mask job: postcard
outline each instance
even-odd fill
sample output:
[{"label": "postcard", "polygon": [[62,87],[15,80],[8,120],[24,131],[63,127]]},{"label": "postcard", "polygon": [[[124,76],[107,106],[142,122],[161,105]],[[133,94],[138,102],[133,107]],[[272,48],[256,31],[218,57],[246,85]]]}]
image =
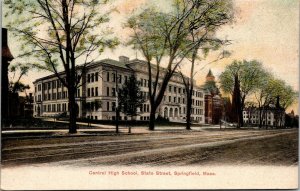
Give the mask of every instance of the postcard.
[{"label": "postcard", "polygon": [[299,101],[299,1],[265,0],[61,0],[4,0],[2,4],[1,123],[1,189],[8,190],[113,190],[150,189],[156,190],[173,189],[298,189]]}]

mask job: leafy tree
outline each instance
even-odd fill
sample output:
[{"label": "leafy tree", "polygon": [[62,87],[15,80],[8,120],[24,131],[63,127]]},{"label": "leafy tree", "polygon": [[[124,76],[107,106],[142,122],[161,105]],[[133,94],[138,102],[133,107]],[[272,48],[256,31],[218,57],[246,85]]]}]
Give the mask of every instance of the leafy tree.
[{"label": "leafy tree", "polygon": [[133,74],[124,84],[122,88],[119,89],[118,96],[118,102],[120,110],[125,114],[132,117],[137,116],[137,109],[140,108],[145,101],[137,81],[136,77]]},{"label": "leafy tree", "polygon": [[260,122],[259,127],[262,127],[262,117],[265,113],[264,109],[265,107],[270,105],[271,104],[275,105],[276,102],[279,97],[279,106],[283,108],[285,110],[294,103],[294,102],[297,98],[298,93],[295,91],[293,89],[290,85],[287,85],[285,81],[276,78],[269,73],[267,71],[265,75],[261,77],[261,80],[255,93],[255,97],[257,101],[259,109],[260,118]]},{"label": "leafy tree", "polygon": [[[101,33],[97,29],[100,25],[109,21],[109,14],[112,10],[105,12],[102,6],[107,3],[107,0],[62,0],[58,1],[54,0],[36,0],[32,1],[26,0],[21,0],[17,1],[11,0],[5,0],[3,5],[8,8],[4,17],[16,17],[8,25],[9,29],[14,32],[16,37],[23,43],[21,47],[22,55],[17,56],[20,58],[26,57],[32,61],[32,65],[40,69],[46,70],[55,73],[63,85],[68,89],[69,109],[70,113],[69,124],[69,133],[77,133],[76,120],[75,92],[80,85],[82,74],[85,70],[87,64],[95,59],[95,55],[102,52],[106,48],[112,48],[117,45],[117,39],[109,37],[110,30],[101,31]],[[81,66],[77,68],[78,60],[81,62]],[[64,74],[59,74],[58,71],[62,69]]]},{"label": "leafy tree", "polygon": [[[133,34],[130,40],[129,44],[133,44],[136,49],[140,50],[147,62],[148,70],[148,79],[149,97],[151,109],[150,113],[149,130],[154,130],[155,114],[162,100],[169,81],[175,72],[179,67],[183,59],[195,49],[199,49],[203,42],[211,41],[211,43],[219,41],[216,39],[212,39],[210,35],[214,28],[225,23],[221,22],[214,22],[228,16],[223,10],[231,7],[230,1],[212,0],[174,0],[170,11],[166,13],[160,12],[154,8],[146,9],[142,13],[133,16],[128,20],[127,27],[132,29]],[[166,69],[161,69],[161,61],[165,55],[167,59],[167,64]],[[198,35],[198,41],[193,41],[190,39],[191,35],[191,31]],[[199,39],[201,34],[204,39]],[[160,83],[160,76],[163,76]]]},{"label": "leafy tree", "polygon": [[29,70],[31,69],[30,65],[25,65],[18,63],[13,65],[9,68],[9,72],[11,73],[11,78],[9,82],[9,91],[13,93],[21,92],[25,92],[26,94],[26,90],[30,89],[30,86],[27,84],[22,83],[21,80],[23,76],[27,75]]},{"label": "leafy tree", "polygon": [[[223,71],[219,78],[220,80],[221,87],[225,93],[229,93],[233,96],[234,92],[239,97],[236,99],[240,99],[240,106],[238,106],[242,108],[236,110],[240,112],[237,116],[242,116],[241,112],[243,111],[245,103],[246,98],[257,90],[257,87],[260,82],[262,77],[265,75],[265,71],[261,63],[255,60],[248,61],[244,60],[242,61],[235,61],[226,67],[224,73]],[[243,126],[243,120],[239,118],[240,124],[240,126]],[[239,90],[234,91],[234,87],[239,87]],[[235,91],[240,91],[240,93],[239,93]],[[238,104],[239,101],[235,103]]]},{"label": "leafy tree", "polygon": [[[186,78],[181,74],[186,90],[187,99],[186,104],[187,111],[186,114],[186,129],[189,130],[191,129],[191,119],[192,101],[192,97],[194,89],[194,76],[196,75],[195,68],[196,60],[202,60],[199,56],[199,51],[202,51],[204,58],[208,55],[209,51],[219,49],[223,45],[227,43],[227,40],[222,40],[216,37],[215,36],[216,31],[222,26],[228,23],[232,20],[232,8],[230,3],[225,1],[213,1],[209,3],[206,1],[183,1],[177,5],[184,10],[186,6],[192,6],[195,4],[200,8],[191,10],[192,13],[188,16],[186,21],[187,25],[191,26],[188,31],[188,33],[183,48],[190,44],[194,46],[193,47],[190,52],[190,54],[185,55],[190,61],[190,73],[189,78]],[[197,24],[193,26],[190,24],[197,22]],[[199,15],[204,15],[200,18]],[[202,5],[199,4],[203,3]]]}]

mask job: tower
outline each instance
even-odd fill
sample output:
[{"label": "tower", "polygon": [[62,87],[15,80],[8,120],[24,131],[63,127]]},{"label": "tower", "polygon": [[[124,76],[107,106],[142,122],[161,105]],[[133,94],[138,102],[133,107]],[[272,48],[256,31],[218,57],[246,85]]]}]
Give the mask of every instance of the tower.
[{"label": "tower", "polygon": [[215,77],[212,73],[211,69],[210,68],[209,71],[206,77],[206,81],[215,81]]}]

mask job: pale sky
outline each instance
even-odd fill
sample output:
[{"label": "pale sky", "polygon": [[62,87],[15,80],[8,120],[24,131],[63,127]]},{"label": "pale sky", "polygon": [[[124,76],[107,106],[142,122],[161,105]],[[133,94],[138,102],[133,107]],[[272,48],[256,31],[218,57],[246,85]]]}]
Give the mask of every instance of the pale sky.
[{"label": "pale sky", "polygon": [[[232,41],[232,44],[224,49],[233,52],[230,57],[208,65],[202,70],[197,73],[196,80],[200,86],[202,84],[210,67],[217,79],[226,65],[230,64],[234,59],[240,60],[244,59],[249,60],[255,59],[261,61],[266,68],[273,72],[275,76],[284,80],[299,92],[299,11],[299,0],[233,0],[236,12],[236,18],[234,23],[229,26],[224,26],[216,35]],[[112,0],[113,4],[119,11],[112,14],[109,26],[113,27],[116,35],[121,41],[125,42],[129,34],[123,27],[123,25],[128,17],[134,10],[142,8],[148,5],[155,5],[162,9],[168,9],[170,5],[170,0]],[[118,59],[119,56],[124,55],[132,59],[136,58],[136,52],[129,47],[125,47],[121,45],[113,51],[108,50],[99,56],[98,60],[106,58]],[[28,76],[24,77],[24,82],[29,83],[32,87],[32,82],[36,79],[45,76],[47,73],[39,71],[31,71]],[[9,45],[13,55],[18,55],[18,43],[15,43],[12,35],[9,35]],[[198,70],[204,65],[215,59],[218,53],[211,53],[206,60],[199,62]],[[288,109],[288,113],[292,109],[298,114],[298,103],[296,103]],[[138,59],[144,58],[138,53]],[[183,70],[187,69],[187,65],[183,65]],[[3,22],[4,28],[6,21],[4,17]]]}]

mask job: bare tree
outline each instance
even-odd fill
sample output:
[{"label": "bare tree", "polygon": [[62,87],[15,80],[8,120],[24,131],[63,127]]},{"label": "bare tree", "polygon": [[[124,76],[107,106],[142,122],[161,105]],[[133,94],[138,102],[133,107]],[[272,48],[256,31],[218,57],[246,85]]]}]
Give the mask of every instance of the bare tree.
[{"label": "bare tree", "polygon": [[[117,45],[117,40],[109,36],[109,30],[99,32],[96,28],[109,20],[109,14],[112,10],[105,11],[102,7],[107,4],[107,0],[100,1],[96,0],[38,0],[34,1],[22,0],[17,1],[11,0],[6,0],[3,4],[9,8],[5,16],[15,15],[17,19],[8,24],[9,29],[14,32],[19,39],[23,43],[21,47],[22,54],[19,58],[27,57],[32,60],[32,65],[40,69],[50,71],[56,74],[60,81],[68,90],[68,97],[70,117],[69,120],[69,133],[77,133],[76,120],[76,111],[75,94],[87,65],[95,59],[96,52],[101,53],[107,47],[111,48]],[[81,67],[77,67],[78,59],[82,63]],[[60,75],[58,70],[63,70],[64,75]]]}]

